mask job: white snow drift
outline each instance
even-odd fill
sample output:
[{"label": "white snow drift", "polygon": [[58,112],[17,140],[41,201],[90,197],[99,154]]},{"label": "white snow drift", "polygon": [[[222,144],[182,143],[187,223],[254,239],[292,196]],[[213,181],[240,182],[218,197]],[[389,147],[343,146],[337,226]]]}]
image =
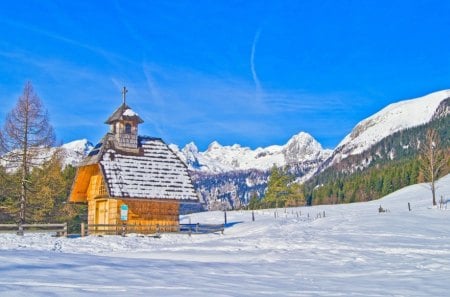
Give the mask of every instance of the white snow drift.
[{"label": "white snow drift", "polygon": [[[46,234],[26,234],[23,238],[12,234],[0,234],[0,296],[237,296],[447,296],[450,291],[450,202],[448,210],[431,207],[430,190],[424,183],[405,188],[376,201],[343,205],[318,206],[278,210],[278,219],[274,215],[274,210],[258,210],[255,214],[256,221],[252,223],[250,211],[228,212],[228,224],[224,234],[196,235],[163,234],[161,238],[132,236],[124,237],[116,236],[73,238],[56,238]],[[192,222],[223,223],[223,212],[208,212],[189,216]],[[437,196],[450,199],[450,174],[438,182]],[[380,205],[389,212],[378,213]],[[181,222],[189,222],[186,215]],[[413,209],[408,211],[408,201]]]}]

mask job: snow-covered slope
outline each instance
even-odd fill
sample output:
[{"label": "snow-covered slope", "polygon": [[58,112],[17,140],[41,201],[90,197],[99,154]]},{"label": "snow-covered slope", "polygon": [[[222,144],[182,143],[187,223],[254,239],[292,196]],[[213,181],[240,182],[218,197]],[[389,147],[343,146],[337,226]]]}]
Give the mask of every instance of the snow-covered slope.
[{"label": "snow-covered slope", "polygon": [[65,165],[69,165],[76,166],[82,159],[93,147],[92,143],[90,142],[86,139],[82,139],[80,140],[76,140],[62,145],[61,147],[63,151],[64,155],[64,163]]},{"label": "snow-covered slope", "polygon": [[427,123],[431,121],[441,103],[445,100],[450,97],[450,90],[443,90],[419,98],[402,101],[395,103],[389,105],[378,112],[357,124],[350,134],[349,134],[341,141],[332,154],[330,165],[336,163],[350,155],[356,155],[365,151],[386,137],[393,134],[398,131],[417,126]]},{"label": "snow-covered slope", "polygon": [[253,169],[266,170],[270,169],[273,165],[282,166],[289,164],[311,161],[324,160],[332,151],[323,149],[319,143],[310,135],[304,132],[300,132],[299,134],[295,135],[284,145],[274,145],[267,147],[253,150],[247,147],[243,147],[238,144],[231,146],[222,146],[216,141],[212,142],[206,151],[200,153],[194,143],[190,143],[180,150],[176,145],[171,145],[171,149],[175,151],[184,162],[188,165],[191,170],[196,170],[213,173],[229,172],[229,171]]},{"label": "snow-covered slope", "polygon": [[[194,235],[176,234],[162,234],[161,238],[134,235],[73,238],[59,238],[46,234],[26,233],[23,237],[12,234],[0,234],[0,296],[7,296],[186,296],[421,296],[448,296],[450,291],[450,235],[449,231],[450,201],[447,209],[432,208],[429,188],[424,183],[405,188],[376,201],[341,205],[329,205],[295,208],[280,211],[274,216],[274,210],[256,210],[254,222],[251,211],[227,211],[228,223],[223,234]],[[217,211],[181,216],[181,223],[223,223],[223,212]],[[450,198],[450,174],[438,182],[437,195]],[[379,213],[377,208],[381,205],[390,212]]]},{"label": "snow-covered slope", "polygon": [[[93,147],[92,143],[91,143],[86,139],[81,140],[77,140],[61,145],[63,146],[48,148],[41,148],[35,149],[35,156],[33,159],[33,163],[37,166],[50,159],[58,149],[62,157],[63,168],[68,165],[76,166],[82,159]],[[0,165],[6,167],[8,171],[14,171],[17,169],[18,163],[9,160],[8,154],[5,154],[6,158],[0,160]],[[14,157],[14,154],[9,155]]]}]

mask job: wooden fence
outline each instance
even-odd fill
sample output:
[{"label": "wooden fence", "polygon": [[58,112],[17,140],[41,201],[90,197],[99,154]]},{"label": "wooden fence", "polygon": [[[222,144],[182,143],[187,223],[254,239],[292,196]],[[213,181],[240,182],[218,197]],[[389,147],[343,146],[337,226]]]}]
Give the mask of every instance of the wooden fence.
[{"label": "wooden fence", "polygon": [[148,234],[158,236],[162,233],[181,233],[190,235],[193,234],[203,234],[221,232],[223,235],[224,229],[224,224],[190,224],[168,225],[145,225],[123,224],[87,224],[81,223],[81,236],[92,235],[120,235],[124,236],[131,233],[142,234]]},{"label": "wooden fence", "polygon": [[[23,230],[26,232],[56,232],[56,236],[67,236],[68,232],[67,223],[62,223],[60,224],[22,224]],[[19,227],[18,224],[0,224],[0,232],[11,232],[18,231]]]}]

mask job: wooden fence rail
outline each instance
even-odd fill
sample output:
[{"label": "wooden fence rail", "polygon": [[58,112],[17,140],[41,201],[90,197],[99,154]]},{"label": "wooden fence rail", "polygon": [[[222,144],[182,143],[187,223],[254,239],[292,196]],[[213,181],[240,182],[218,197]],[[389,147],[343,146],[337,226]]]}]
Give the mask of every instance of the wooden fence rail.
[{"label": "wooden fence rail", "polygon": [[[56,232],[57,237],[58,236],[67,236],[68,232],[67,223],[63,223],[59,224],[22,224],[24,231],[31,232]],[[19,227],[18,224],[0,224],[0,232],[10,232],[17,231]]]},{"label": "wooden fence rail", "polygon": [[168,225],[157,225],[153,224],[149,225],[120,224],[87,224],[81,223],[81,236],[92,235],[120,235],[124,236],[127,234],[135,233],[140,234],[151,234],[158,235],[162,233],[182,233],[191,235],[192,234],[201,234],[221,232],[223,235],[224,229],[224,224],[190,224]]}]

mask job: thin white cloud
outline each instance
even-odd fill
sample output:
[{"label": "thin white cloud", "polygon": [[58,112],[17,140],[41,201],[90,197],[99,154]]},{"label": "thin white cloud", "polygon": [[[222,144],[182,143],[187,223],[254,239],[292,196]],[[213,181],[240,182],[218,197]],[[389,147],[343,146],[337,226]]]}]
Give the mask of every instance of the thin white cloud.
[{"label": "thin white cloud", "polygon": [[3,19],[0,22],[1,23],[18,28],[33,32],[41,35],[76,47],[85,49],[90,51],[102,57],[110,63],[114,65],[117,64],[117,61],[122,61],[128,63],[134,63],[131,60],[124,57],[98,47],[93,46],[86,43],[82,42],[42,29],[35,26],[31,26],[26,24],[15,21]]},{"label": "thin white cloud", "polygon": [[258,42],[261,33],[261,29],[259,29],[256,33],[254,37],[251,50],[250,61],[251,70],[254,83],[255,83],[257,94],[260,94],[262,90],[260,81],[257,74],[255,64],[255,58],[256,46]]}]

